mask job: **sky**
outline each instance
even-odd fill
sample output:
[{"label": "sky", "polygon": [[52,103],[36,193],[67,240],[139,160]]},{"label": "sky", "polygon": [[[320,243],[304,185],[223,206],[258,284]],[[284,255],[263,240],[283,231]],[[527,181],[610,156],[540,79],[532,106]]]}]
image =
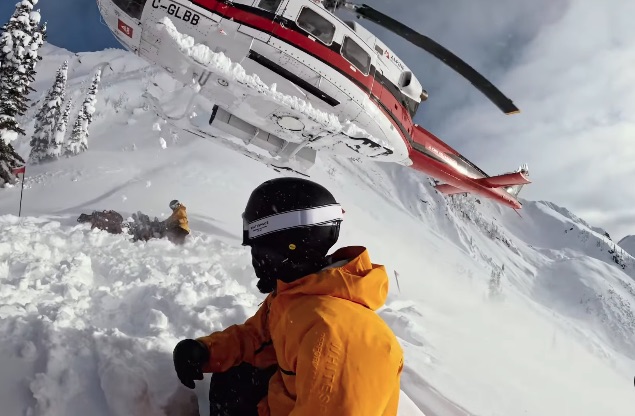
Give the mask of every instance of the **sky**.
[{"label": "sky", "polygon": [[[43,21],[47,21],[48,35],[48,42],[75,52],[82,51],[94,51],[106,48],[119,47],[119,44],[105,25],[101,23],[96,0],[39,0],[35,8],[41,10]],[[16,0],[1,0],[0,5],[0,22],[6,22],[15,9]]]},{"label": "sky", "polygon": [[635,15],[635,2],[624,0],[537,0],[530,2],[516,0],[446,1],[436,0],[395,2],[388,7],[385,0],[367,0],[370,5],[390,12],[404,23],[433,38],[461,56],[491,80],[519,106],[522,112],[512,116],[504,116],[474,88],[442,64],[391,35],[386,37],[388,43],[414,70],[430,94],[430,100],[421,106],[418,120],[490,174],[508,171],[524,161],[529,164],[533,184],[524,188],[522,196],[534,200],[548,200],[566,207],[592,224],[603,227],[617,240],[627,234],[635,234],[635,129],[635,27],[629,19]]},{"label": "sky", "polygon": [[[460,56],[492,81],[521,108],[520,115],[505,116],[468,83],[431,56],[371,23],[364,24],[381,37],[414,71],[430,94],[430,99],[421,106],[416,121],[436,134],[490,174],[506,172],[528,162],[533,184],[525,188],[521,196],[534,200],[548,200],[566,207],[592,224],[605,228],[617,240],[627,234],[635,234],[635,187],[630,183],[635,174],[635,73],[631,70],[635,62],[635,27],[629,20],[635,13],[635,2],[628,0],[537,0],[530,2],[519,0],[453,0],[402,0],[396,3],[385,0],[364,0],[369,4],[436,40]],[[74,51],[98,50],[119,45],[101,23],[95,1],[89,0],[41,0],[43,19],[49,22],[49,42]],[[6,20],[13,10],[12,1],[0,4],[0,19]]]}]

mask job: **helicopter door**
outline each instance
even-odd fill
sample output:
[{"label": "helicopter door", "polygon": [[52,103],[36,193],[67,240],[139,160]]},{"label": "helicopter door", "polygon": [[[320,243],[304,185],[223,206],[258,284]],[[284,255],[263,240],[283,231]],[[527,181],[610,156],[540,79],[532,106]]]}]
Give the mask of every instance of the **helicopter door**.
[{"label": "helicopter door", "polygon": [[147,0],[113,0],[112,3],[108,2],[103,2],[99,4],[100,10],[105,22],[120,42],[129,49],[136,52],[140,42],[142,29],[140,23]]}]

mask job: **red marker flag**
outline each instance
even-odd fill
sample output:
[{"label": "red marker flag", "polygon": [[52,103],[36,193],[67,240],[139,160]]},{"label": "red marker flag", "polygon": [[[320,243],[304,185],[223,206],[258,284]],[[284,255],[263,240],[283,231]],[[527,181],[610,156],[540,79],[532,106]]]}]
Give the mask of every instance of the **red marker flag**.
[{"label": "red marker flag", "polygon": [[26,166],[27,165],[23,165],[23,166],[16,168],[15,167],[12,171],[14,175],[16,175],[21,174],[19,173],[25,174]]}]

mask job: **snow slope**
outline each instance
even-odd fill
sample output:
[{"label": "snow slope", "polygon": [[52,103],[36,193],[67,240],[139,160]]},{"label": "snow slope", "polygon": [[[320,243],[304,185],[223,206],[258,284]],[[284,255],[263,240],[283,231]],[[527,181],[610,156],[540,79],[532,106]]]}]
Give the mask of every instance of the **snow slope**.
[{"label": "snow slope", "polygon": [[[0,191],[0,401],[3,415],[186,415],[207,414],[205,383],[199,383],[195,396],[178,382],[172,369],[171,352],[178,339],[203,335],[241,321],[255,311],[263,296],[256,291],[248,252],[240,245],[241,213],[250,191],[264,180],[280,175],[261,164],[208,140],[174,130],[150,112],[142,97],[146,88],[179,88],[163,73],[120,49],[76,56],[47,44],[36,85],[36,101],[52,82],[56,68],[69,57],[69,94],[79,103],[95,68],[107,61],[112,69],[105,69],[86,154],[45,165],[27,167],[22,219],[16,217],[20,188]],[[632,377],[635,371],[635,259],[567,210],[548,203],[526,201],[521,214],[470,197],[447,200],[435,193],[426,177],[400,166],[321,158],[311,177],[331,189],[347,211],[339,245],[366,244],[375,263],[385,264],[393,277],[388,303],[379,313],[400,338],[406,354],[400,410],[401,416],[526,415],[632,415],[635,411]],[[116,209],[126,216],[138,211],[165,219],[169,200],[177,198],[188,207],[193,234],[183,248],[162,240],[133,243],[126,238],[91,230],[76,222],[77,215],[97,209]],[[16,145],[23,156],[29,151],[25,139]],[[26,120],[31,120],[37,108],[33,107]]]},{"label": "snow slope", "polygon": [[618,244],[621,248],[632,256],[635,256],[635,235],[629,235],[620,240]]}]

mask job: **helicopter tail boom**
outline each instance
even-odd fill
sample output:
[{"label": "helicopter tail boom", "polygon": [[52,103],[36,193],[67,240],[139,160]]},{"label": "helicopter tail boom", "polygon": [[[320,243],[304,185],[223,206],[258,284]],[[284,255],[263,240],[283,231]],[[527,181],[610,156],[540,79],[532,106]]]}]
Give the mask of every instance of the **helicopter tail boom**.
[{"label": "helicopter tail boom", "polygon": [[532,182],[521,172],[514,172],[482,179],[478,180],[480,182],[485,186],[491,188],[501,188],[519,185],[526,185]]},{"label": "helicopter tail boom", "polygon": [[523,167],[515,172],[494,176],[490,176],[462,155],[428,131],[420,126],[414,126],[410,152],[413,168],[436,178],[445,183],[435,186],[437,190],[446,195],[462,193],[475,193],[494,200],[515,209],[521,209],[521,204],[516,198],[521,187],[531,182],[527,177],[528,169]]},{"label": "helicopter tail boom", "polygon": [[[479,184],[487,188],[504,188],[521,185],[525,185],[531,183],[523,173],[519,172],[515,172],[486,178],[476,179],[475,181]],[[469,190],[463,189],[446,183],[435,186],[435,189],[444,194],[447,195],[470,192]]]}]

